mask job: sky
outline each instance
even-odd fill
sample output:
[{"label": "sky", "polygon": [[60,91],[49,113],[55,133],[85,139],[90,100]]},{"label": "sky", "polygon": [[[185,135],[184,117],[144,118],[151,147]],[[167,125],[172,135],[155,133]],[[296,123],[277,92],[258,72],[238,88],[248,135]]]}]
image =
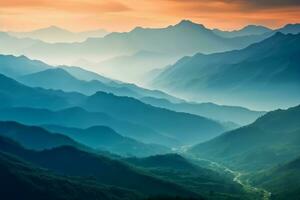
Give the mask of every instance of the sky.
[{"label": "sky", "polygon": [[231,30],[238,29],[248,24],[264,25],[272,28],[276,28],[288,23],[295,23],[300,22],[300,0],[0,0],[0,30],[5,31],[28,31],[53,25],[62,27],[72,31],[83,31],[103,28],[109,31],[128,31],[137,26],[148,27],[163,27],[177,23],[183,19],[188,19],[198,23],[203,24],[209,28],[219,28],[225,30]]}]

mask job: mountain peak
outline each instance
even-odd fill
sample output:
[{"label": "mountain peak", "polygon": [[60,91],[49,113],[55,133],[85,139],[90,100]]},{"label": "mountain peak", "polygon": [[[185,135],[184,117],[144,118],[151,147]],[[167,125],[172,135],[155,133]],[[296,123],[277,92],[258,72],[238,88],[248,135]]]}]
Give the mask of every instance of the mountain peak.
[{"label": "mountain peak", "polygon": [[58,33],[63,32],[71,32],[67,30],[57,26],[53,25],[51,25],[51,26],[39,29],[38,29],[32,32],[49,32],[53,33],[53,32],[57,33],[60,32]]},{"label": "mountain peak", "polygon": [[241,29],[242,30],[257,30],[266,31],[270,31],[272,30],[264,26],[260,25],[248,25]]},{"label": "mountain peak", "polygon": [[194,27],[201,28],[199,27],[204,28],[205,28],[202,24],[198,24],[193,22],[190,20],[183,19],[185,20],[181,20],[177,25],[176,23],[175,27]]}]

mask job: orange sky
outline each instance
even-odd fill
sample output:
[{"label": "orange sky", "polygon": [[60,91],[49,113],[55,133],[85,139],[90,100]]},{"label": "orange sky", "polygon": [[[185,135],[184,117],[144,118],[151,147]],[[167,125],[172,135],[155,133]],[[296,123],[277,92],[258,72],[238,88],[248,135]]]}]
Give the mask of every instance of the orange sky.
[{"label": "orange sky", "polygon": [[278,27],[288,23],[295,23],[300,22],[300,0],[0,0],[0,30],[11,31],[27,31],[52,25],[56,25],[62,27],[75,31],[80,31],[100,28],[104,28],[110,31],[128,31],[136,26],[151,27],[162,27],[176,23],[182,19],[189,19],[195,22],[201,23],[211,28],[232,29],[237,29],[247,24],[259,24],[271,27]]}]

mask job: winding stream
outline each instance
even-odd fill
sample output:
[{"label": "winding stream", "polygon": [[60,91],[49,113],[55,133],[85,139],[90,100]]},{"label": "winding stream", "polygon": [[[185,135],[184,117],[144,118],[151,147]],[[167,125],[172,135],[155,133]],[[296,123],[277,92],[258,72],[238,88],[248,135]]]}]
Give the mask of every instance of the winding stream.
[{"label": "winding stream", "polygon": [[233,175],[233,181],[239,184],[246,190],[251,192],[260,193],[261,195],[261,200],[270,200],[271,196],[271,192],[268,191],[264,189],[255,187],[250,184],[248,180],[243,180],[242,178],[243,174],[239,172],[235,171],[234,171],[223,165],[219,164],[219,163],[204,159],[197,158],[193,157],[193,159],[201,161],[204,161],[209,163],[211,167],[222,169],[225,172],[229,173]]}]

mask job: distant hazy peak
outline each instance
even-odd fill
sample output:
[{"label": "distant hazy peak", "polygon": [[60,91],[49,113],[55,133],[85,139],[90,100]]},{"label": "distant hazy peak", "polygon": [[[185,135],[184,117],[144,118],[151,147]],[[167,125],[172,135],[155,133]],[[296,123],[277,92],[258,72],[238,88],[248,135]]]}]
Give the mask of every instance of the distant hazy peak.
[{"label": "distant hazy peak", "polygon": [[192,22],[194,21],[188,20],[182,20],[177,24],[173,26],[176,27],[183,27],[190,28],[194,27],[199,28],[207,29],[204,25],[196,23]]}]

